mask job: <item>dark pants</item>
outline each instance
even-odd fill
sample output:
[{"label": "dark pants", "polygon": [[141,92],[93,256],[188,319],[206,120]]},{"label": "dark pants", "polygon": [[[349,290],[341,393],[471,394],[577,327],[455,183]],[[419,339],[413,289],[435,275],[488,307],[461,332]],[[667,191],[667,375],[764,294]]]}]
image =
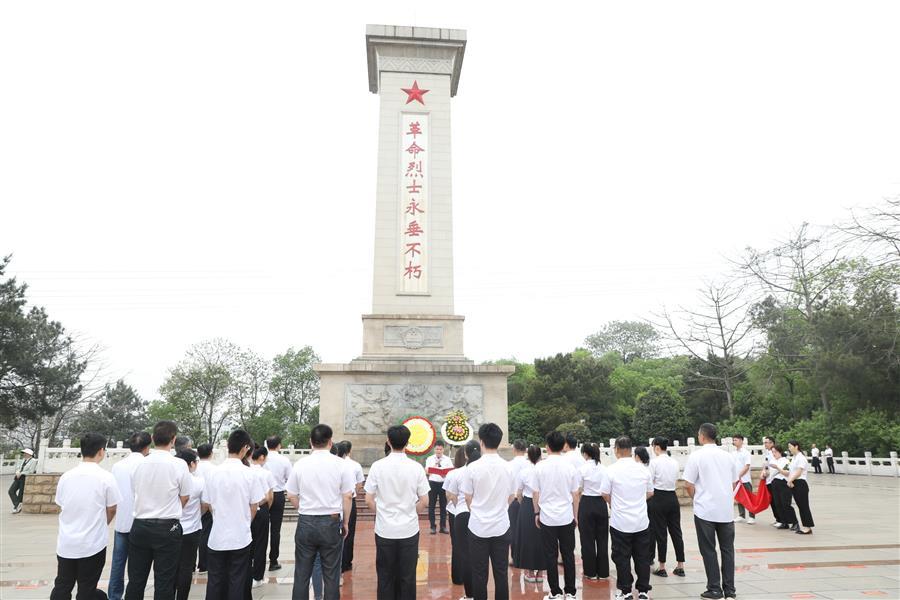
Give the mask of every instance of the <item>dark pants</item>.
[{"label": "dark pants", "polygon": [[[732,596],[736,595],[735,585],[734,542],[735,530],[733,522],[723,523],[707,521],[699,518],[695,514],[694,519],[699,549],[703,560],[707,581],[707,591]],[[720,573],[716,544],[718,538],[722,562]]]},{"label": "dark pants", "polygon": [[446,523],[446,506],[447,500],[445,491],[443,489],[443,482],[437,482],[429,481],[430,489],[428,494],[429,498],[428,513],[430,525],[433,530],[436,527],[435,512],[436,505],[439,501],[440,511],[440,527],[444,530]]},{"label": "dark pants", "polygon": [[[575,521],[567,525],[559,526],[550,526],[542,523],[540,527],[541,536],[544,548],[548,584],[552,596],[563,592],[574,595],[576,592],[574,551],[575,547]],[[561,554],[564,571],[564,590],[560,589],[557,559]]]},{"label": "dark pants", "polygon": [[129,550],[127,562],[128,580],[125,596],[125,600],[142,600],[152,565],[154,577],[154,600],[171,600],[174,594],[182,540],[182,527],[177,519],[135,519],[129,537]]},{"label": "dark pants", "polygon": [[820,458],[818,457],[814,457],[811,461],[815,473],[822,473],[821,462]]},{"label": "dark pants", "polygon": [[797,518],[794,510],[791,504],[791,492],[784,479],[774,479],[771,485],[771,489],[773,512],[776,512],[776,519],[783,524],[792,525],[797,523]]},{"label": "dark pants", "polygon": [[793,482],[795,486],[791,490],[793,499],[797,506],[798,511],[800,514],[800,521],[804,527],[813,527],[814,523],[809,504],[809,489],[807,481],[802,479],[797,479]]},{"label": "dark pants", "polygon": [[658,561],[665,564],[667,556],[667,535],[671,536],[677,562],[684,562],[685,558],[682,532],[680,524],[680,508],[675,491],[655,490],[649,502],[649,512],[651,527],[655,538]]},{"label": "dark pants", "polygon": [[455,585],[463,585],[462,570],[462,560],[464,560],[460,554],[462,550],[460,544],[462,543],[458,537],[456,526],[456,516],[451,513],[448,515],[451,543],[451,582]]},{"label": "dark pants", "polygon": [[828,456],[830,457],[826,457],[826,460],[829,474],[834,474],[836,473],[834,464],[834,460],[833,457]]},{"label": "dark pants", "polygon": [[416,600],[416,569],[418,554],[419,533],[414,536],[402,539],[392,539],[375,536],[376,550],[377,594],[378,600]]},{"label": "dark pants", "polygon": [[519,567],[519,551],[518,518],[520,507],[520,503],[518,500],[514,500],[508,507],[508,513],[510,524],[510,550],[512,565],[517,568]]},{"label": "dark pants", "polygon": [[250,575],[250,545],[240,549],[224,551],[208,550],[207,556],[208,566],[208,579],[205,600],[244,600]]},{"label": "dark pants", "polygon": [[488,566],[489,561],[493,573],[495,588],[494,600],[508,600],[509,594],[507,577],[508,571],[509,541],[510,537],[508,529],[503,535],[486,538],[479,537],[469,531],[469,537],[473,590],[473,596],[475,600],[487,600]]},{"label": "dark pants", "polygon": [[270,518],[268,506],[263,505],[259,507],[255,516],[251,524],[251,571],[252,579],[259,581],[264,578],[266,567],[266,555]]},{"label": "dark pants", "polygon": [[652,589],[649,583],[651,558],[653,542],[649,527],[643,531],[632,533],[622,532],[610,527],[610,535],[612,543],[612,559],[616,567],[617,574],[616,587],[626,593],[631,593],[634,580],[631,570],[631,563],[634,562],[636,581],[635,586],[639,592],[648,592]]},{"label": "dark pants", "polygon": [[8,494],[13,504],[14,508],[18,506],[23,500],[26,476],[23,475],[18,478],[13,480],[8,490]]},{"label": "dark pants", "polygon": [[280,552],[281,529],[282,525],[285,507],[285,491],[277,492],[273,492],[273,501],[269,511],[270,525],[269,560],[269,564],[277,564]]},{"label": "dark pants", "polygon": [[342,541],[340,515],[299,515],[295,536],[295,567],[292,600],[308,600],[310,580],[316,555],[319,554],[322,567],[324,588],[324,600],[338,600],[340,596],[339,587],[341,551]]},{"label": "dark pants", "polygon": [[[745,508],[742,504],[738,503],[738,508],[740,517],[745,517],[746,512],[749,512],[749,517],[751,518],[755,517],[755,514],[749,511],[745,512]],[[742,486],[749,492],[752,493],[752,486],[750,482],[742,482]]]},{"label": "dark pants", "polygon": [[349,532],[343,543],[341,570],[343,572],[352,570],[352,565],[354,550],[356,524],[357,520],[357,509],[355,498],[352,503],[351,512],[348,525]]},{"label": "dark pants", "polygon": [[50,600],[72,600],[72,591],[77,583],[78,589],[75,600],[94,600],[107,598],[105,593],[97,589],[97,584],[100,578],[106,560],[106,547],[96,554],[89,557],[70,559],[57,556],[58,564],[57,575],[50,596]]},{"label": "dark pants", "polygon": [[212,512],[208,511],[201,516],[202,531],[198,552],[198,570],[201,572],[205,572],[208,570],[207,563],[208,539],[212,528],[213,520]]},{"label": "dark pants", "polygon": [[180,557],[176,579],[176,596],[177,600],[187,600],[190,592],[193,574],[196,564],[199,544],[202,534],[202,530],[196,531],[182,536]]},{"label": "dark pants", "polygon": [[583,496],[579,505],[578,526],[581,545],[581,553],[584,575],[588,577],[600,577],[605,578],[609,576],[609,564],[608,547],[609,525],[608,506],[601,496]]},{"label": "dark pants", "polygon": [[462,583],[464,587],[466,597],[474,597],[474,590],[472,578],[472,568],[470,546],[470,534],[468,530],[468,525],[470,514],[466,511],[455,516],[454,520],[455,534],[455,538],[453,545],[451,563],[451,571],[457,566]]}]

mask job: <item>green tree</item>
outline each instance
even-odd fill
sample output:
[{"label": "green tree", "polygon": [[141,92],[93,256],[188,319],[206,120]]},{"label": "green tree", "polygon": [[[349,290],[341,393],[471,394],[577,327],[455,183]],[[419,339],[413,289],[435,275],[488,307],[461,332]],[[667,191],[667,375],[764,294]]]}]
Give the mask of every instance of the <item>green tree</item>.
[{"label": "green tree", "polygon": [[519,362],[514,358],[511,359],[501,359],[494,361],[486,361],[481,364],[488,365],[506,365],[515,367],[515,371],[511,374],[507,380],[507,393],[508,407],[523,401],[529,387],[536,378],[536,371],[533,363],[525,363]]},{"label": "green tree", "polygon": [[312,365],[319,362],[320,358],[310,346],[305,346],[297,350],[290,348],[284,353],[275,357],[272,364],[272,375],[270,386],[273,401],[276,406],[290,408],[300,423],[308,422],[311,410],[319,404],[319,379],[317,373],[313,370]]},{"label": "green tree", "polygon": [[133,388],[120,379],[113,385],[107,384],[97,398],[90,401],[71,428],[75,435],[85,432],[93,432],[100,433],[107,437],[111,446],[117,441],[125,441],[133,432],[147,430],[149,423],[146,404]]},{"label": "green tree", "polygon": [[524,402],[519,402],[509,407],[508,412],[509,436],[509,440],[522,439],[529,443],[538,444],[542,443],[544,437],[547,432],[543,430],[538,410],[532,406]]},{"label": "green tree", "polygon": [[599,331],[588,336],[585,341],[585,345],[598,357],[611,352],[618,354],[623,362],[627,364],[635,359],[656,357],[659,351],[660,334],[651,323],[636,321],[611,321],[603,326]]},{"label": "green tree", "polygon": [[663,436],[671,440],[685,441],[690,425],[684,400],[675,389],[664,385],[655,385],[639,397],[635,410],[632,431],[632,436],[637,443],[643,444],[650,438],[657,436]]}]

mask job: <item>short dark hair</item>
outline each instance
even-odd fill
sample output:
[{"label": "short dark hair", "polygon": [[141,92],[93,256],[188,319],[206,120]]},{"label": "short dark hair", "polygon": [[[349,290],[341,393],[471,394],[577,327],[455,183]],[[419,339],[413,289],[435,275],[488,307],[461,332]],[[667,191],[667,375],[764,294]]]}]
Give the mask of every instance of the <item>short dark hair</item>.
[{"label": "short dark hair", "polygon": [[347,455],[347,451],[346,447],[342,441],[332,445],[332,447],[339,458],[343,458]]},{"label": "short dark hair", "polygon": [[716,425],[709,423],[702,423],[699,428],[699,433],[702,433],[704,437],[713,441],[717,440],[718,436],[718,431]]},{"label": "short dark hair", "polygon": [[797,440],[789,440],[788,443],[789,446],[792,445],[797,447],[798,451],[802,451],[802,447],[799,441]]},{"label": "short dark hair", "polygon": [[132,452],[141,452],[151,444],[151,437],[149,433],[145,431],[139,431],[141,432],[136,432],[131,435],[128,440],[128,446]]},{"label": "short dark hair", "polygon": [[513,442],[513,446],[516,451],[523,452],[527,450],[527,443],[522,439],[517,439]]},{"label": "short dark hair", "polygon": [[773,446],[772,450],[776,451],[783,456],[784,455],[784,451],[783,447],[779,444],[773,444]]},{"label": "short dark hair", "polygon": [[649,464],[650,460],[649,454],[645,446],[639,446],[635,449],[634,453],[641,461],[645,465]]},{"label": "short dark hair", "polygon": [[775,439],[771,436],[766,436],[765,435],[764,440],[767,440],[772,443],[775,444]]},{"label": "short dark hair", "polygon": [[351,452],[352,448],[352,443],[348,440],[344,440],[340,442],[341,444],[344,448],[345,454],[349,454]]},{"label": "short dark hair", "polygon": [[453,461],[454,468],[458,469],[463,467],[466,463],[465,449],[462,447],[460,447],[456,450]]},{"label": "short dark hair", "polygon": [[433,447],[437,447],[439,446],[443,448],[445,445],[445,443],[441,440],[436,440],[433,446]]},{"label": "short dark hair", "polygon": [[88,458],[92,458],[96,456],[100,450],[106,447],[107,440],[105,436],[97,433],[88,432],[88,433],[83,434],[80,440],[80,450],[82,457]]},{"label": "short dark hair", "polygon": [[188,448],[182,448],[176,453],[176,457],[182,459],[189,465],[194,462],[198,461],[198,456],[196,452],[192,449]]},{"label": "short dark hair", "polygon": [[622,450],[631,450],[633,447],[633,443],[630,437],[626,436],[621,436],[615,440],[615,448]]},{"label": "short dark hair", "polygon": [[527,456],[530,462],[536,464],[540,461],[542,456],[542,452],[540,448],[536,445],[530,445],[527,450]]},{"label": "short dark hair", "polygon": [[166,446],[170,444],[177,434],[178,430],[176,423],[174,421],[166,420],[161,420],[154,427],[152,438],[153,444],[156,446]]},{"label": "short dark hair", "polygon": [[333,431],[331,427],[325,424],[320,423],[313,427],[310,433],[310,442],[312,447],[319,449],[324,448],[333,437]]},{"label": "short dark hair", "polygon": [[746,439],[745,438],[742,434],[733,434],[732,437],[734,439],[741,439],[742,441]]},{"label": "short dark hair", "polygon": [[180,435],[175,438],[175,447],[179,449],[189,447],[192,445],[192,441],[190,437],[185,435]]},{"label": "short dark hair", "polygon": [[565,436],[565,442],[571,449],[575,449],[578,445],[578,441],[576,435],[572,432],[567,432]]},{"label": "short dark hair", "polygon": [[405,425],[395,425],[388,428],[387,435],[390,445],[393,450],[403,450],[407,445],[412,432]]},{"label": "short dark hair", "polygon": [[392,450],[391,445],[387,442],[385,442],[384,447],[384,455],[386,456],[390,454]]},{"label": "short dark hair", "polygon": [[657,436],[652,441],[652,446],[657,446],[663,451],[667,450],[669,442],[668,438]]},{"label": "short dark hair", "polygon": [[252,455],[252,460],[258,460],[262,456],[268,456],[268,451],[264,444],[263,446],[259,446],[254,449]]},{"label": "short dark hair", "polygon": [[560,431],[551,431],[546,436],[546,443],[551,452],[558,452],[562,451],[565,445],[565,437]]},{"label": "short dark hair", "polygon": [[479,444],[473,440],[466,443],[464,447],[465,452],[467,459],[467,463],[470,464],[478,460],[481,456],[481,450]]},{"label": "short dark hair", "polygon": [[253,444],[252,438],[250,436],[246,431],[238,429],[232,432],[229,436],[227,442],[228,452],[231,454],[236,454],[240,453],[242,449],[248,446],[252,448]]},{"label": "short dark hair", "polygon": [[213,445],[210,443],[205,443],[198,446],[196,450],[198,454],[199,458],[204,459],[210,458],[213,452]]},{"label": "short dark hair", "polygon": [[273,450],[280,446],[282,442],[282,437],[275,435],[267,437],[265,444],[269,450]]},{"label": "short dark hair", "polygon": [[486,423],[480,426],[478,433],[479,438],[487,449],[497,449],[502,441],[503,431],[496,423]]}]

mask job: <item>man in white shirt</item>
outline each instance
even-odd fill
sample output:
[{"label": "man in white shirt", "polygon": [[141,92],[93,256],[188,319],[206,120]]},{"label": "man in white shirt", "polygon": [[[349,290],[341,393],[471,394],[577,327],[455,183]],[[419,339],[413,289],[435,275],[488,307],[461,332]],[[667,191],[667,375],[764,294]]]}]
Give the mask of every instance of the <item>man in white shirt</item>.
[{"label": "man in white shirt", "polygon": [[353,553],[355,541],[355,534],[357,518],[357,510],[356,501],[357,495],[362,489],[362,484],[365,479],[361,465],[351,457],[352,444],[349,440],[343,440],[340,444],[339,456],[343,459],[347,467],[352,471],[355,487],[352,495],[353,501],[351,504],[351,512],[349,520],[349,530],[343,544],[341,567],[341,573],[352,570]]},{"label": "man in white shirt", "polygon": [[676,576],[685,577],[684,566],[685,557],[682,532],[680,524],[680,507],[676,493],[679,465],[667,452],[668,439],[663,437],[655,437],[651,445],[655,456],[649,463],[649,467],[653,489],[653,497],[647,502],[652,531],[655,537],[659,566],[653,573],[655,576],[668,577],[665,567],[667,555],[667,533],[671,536],[677,563],[673,572]]},{"label": "man in white shirt", "polygon": [[[733,599],[736,595],[734,576],[734,552],[733,491],[739,480],[737,465],[725,450],[716,445],[717,427],[710,423],[704,423],[699,427],[698,438],[702,446],[690,455],[683,474],[688,494],[693,498],[694,519],[700,552],[703,559],[707,580],[707,590],[701,594],[701,598],[718,599],[723,597]],[[720,572],[716,548],[717,538],[721,553],[722,565]]]},{"label": "man in white shirt", "polygon": [[[536,465],[533,478],[533,499],[535,515],[535,526],[540,529],[546,557],[547,579],[550,589],[547,600],[562,600],[564,591],[566,600],[574,600],[576,596],[575,561],[574,557],[576,517],[578,513],[580,481],[579,471],[561,455],[565,442],[564,436],[559,431],[552,431],[546,437],[547,457]],[[564,568],[564,590],[560,588],[557,559],[561,555]]]},{"label": "man in white shirt", "polygon": [[122,600],[124,592],[124,578],[129,546],[128,542],[133,520],[133,496],[132,477],[135,470],[149,452],[152,437],[146,432],[136,432],[129,438],[128,445],[131,451],[130,455],[113,466],[111,472],[117,483],[121,499],[117,509],[116,516],[114,539],[114,545],[108,590],[109,600]]},{"label": "man in white shirt", "polygon": [[113,476],[98,465],[105,457],[106,438],[99,434],[88,433],[81,437],[80,446],[82,461],[78,466],[63,474],[59,481],[54,501],[60,507],[57,549],[58,570],[53,590],[50,595],[51,600],[71,600],[71,594],[77,581],[78,585],[77,598],[94,598],[97,593],[97,585],[105,563],[108,538],[108,525],[115,516],[120,497],[117,484]]},{"label": "man in white shirt", "polygon": [[269,549],[269,571],[275,571],[282,568],[278,560],[280,554],[281,532],[285,507],[285,486],[291,472],[292,464],[288,458],[281,454],[282,440],[280,436],[274,435],[266,438],[266,446],[269,450],[265,466],[273,475],[275,480],[272,503],[269,509],[270,526]]},{"label": "man in white shirt", "polygon": [[468,466],[459,487],[460,493],[465,495],[470,514],[468,525],[474,598],[478,600],[487,600],[488,565],[490,561],[495,585],[495,600],[508,600],[509,594],[507,577],[510,538],[509,533],[510,525],[507,508],[515,495],[515,488],[505,461],[499,455],[497,450],[502,440],[503,430],[494,423],[486,423],[481,426],[478,433],[483,457]]},{"label": "man in white shirt", "polygon": [[440,533],[449,535],[449,531],[446,527],[446,505],[447,501],[446,494],[443,488],[443,483],[446,476],[453,467],[452,460],[444,455],[444,443],[439,439],[434,446],[434,454],[426,459],[425,467],[430,487],[429,495],[428,512],[430,527],[430,532],[433,536],[437,532],[436,525],[435,510],[436,504],[439,504],[440,520]]},{"label": "man in white shirt", "polygon": [[208,578],[206,597],[212,599],[243,600],[250,597],[251,545],[252,541],[251,526],[259,506],[265,497],[260,480],[243,461],[252,451],[253,443],[248,433],[242,430],[234,430],[227,440],[228,458],[209,474],[204,486],[202,502],[209,506],[214,515],[207,556]]},{"label": "man in white shirt", "polygon": [[[738,470],[738,476],[742,485],[747,491],[752,493],[751,474],[751,454],[745,447],[745,439],[743,435],[735,433],[732,437],[736,451],[733,456]],[[739,516],[734,519],[734,522],[744,522],[746,517],[746,524],[755,524],[755,515],[751,512],[746,516],[745,508],[742,504],[738,503]]]},{"label": "man in white shirt", "polygon": [[820,451],[816,444],[812,443],[810,451],[811,459],[811,463],[814,468],[814,472],[821,474],[822,472],[821,466]]},{"label": "man in white shirt", "polygon": [[579,472],[586,462],[580,451],[577,438],[574,433],[568,432],[570,433],[565,434],[565,443],[563,457],[573,465]]},{"label": "man in white shirt", "polygon": [[265,468],[268,461],[268,450],[264,445],[253,449],[251,467],[251,471],[257,479],[260,492],[264,494],[264,499],[259,503],[257,512],[251,526],[251,564],[252,588],[263,586],[266,567],[266,548],[269,535],[270,515],[270,507],[274,498],[275,477],[272,472]]},{"label": "man in white shirt", "polygon": [[154,574],[154,600],[172,599],[175,587],[183,533],[180,521],[183,506],[187,503],[192,487],[191,475],[184,461],[175,457],[171,452],[177,432],[177,425],[171,421],[160,421],[155,425],[152,436],[154,447],[135,470],[132,479],[134,498],[134,519],[129,537],[128,570],[128,583],[125,595],[126,600],[143,600],[147,580],[152,566]]},{"label": "man in white shirt", "polygon": [[607,478],[601,485],[601,495],[610,505],[610,535],[612,543],[611,556],[617,571],[617,599],[632,600],[632,583],[631,562],[634,561],[637,591],[639,600],[646,600],[651,587],[649,581],[653,541],[650,533],[647,500],[653,496],[653,488],[649,469],[632,458],[632,440],[627,437],[620,437],[615,442],[615,455],[617,460],[607,470]]},{"label": "man in white shirt", "polygon": [[826,448],[823,452],[823,456],[825,457],[829,475],[830,474],[836,474],[834,463],[834,452],[830,444],[826,444]]},{"label": "man in white shirt", "polygon": [[341,545],[348,532],[354,484],[352,470],[345,468],[344,461],[331,453],[333,431],[328,425],[318,424],[310,432],[310,443],[313,451],[310,455],[296,462],[286,485],[287,498],[299,512],[295,538],[295,566],[293,600],[308,600],[310,581],[316,554],[320,555],[324,584],[324,600],[337,600],[340,596],[339,590]]},{"label": "man in white shirt", "polygon": [[[520,506],[518,499],[514,499],[510,504],[508,510],[511,527],[511,565],[518,568],[519,564],[519,552],[518,529],[517,525]],[[508,463],[510,475],[514,485],[517,480],[519,472],[530,463],[526,456],[527,444],[523,439],[518,439],[513,442],[514,457]]]},{"label": "man in white shirt", "polygon": [[428,498],[429,485],[422,467],[406,456],[405,451],[410,435],[409,429],[403,425],[390,427],[386,435],[393,452],[372,464],[365,486],[367,506],[375,512],[376,571],[378,579],[377,598],[381,600],[416,600],[416,567],[418,554],[419,534],[418,512],[423,508]]},{"label": "man in white shirt", "polygon": [[[201,520],[202,530],[198,552],[198,571],[201,573],[207,573],[207,561],[208,539],[211,531],[213,518],[211,511],[206,511],[202,513]],[[216,464],[212,461],[213,453],[213,445],[209,443],[204,443],[197,446],[197,452],[199,459],[197,470],[201,478],[207,480],[212,470],[216,469]]]}]

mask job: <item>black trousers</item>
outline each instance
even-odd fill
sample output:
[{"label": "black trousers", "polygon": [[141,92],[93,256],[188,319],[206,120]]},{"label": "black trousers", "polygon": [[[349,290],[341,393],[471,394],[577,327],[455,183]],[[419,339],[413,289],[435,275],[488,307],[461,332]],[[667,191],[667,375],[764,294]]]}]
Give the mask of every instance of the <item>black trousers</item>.
[{"label": "black trousers", "polygon": [[809,489],[807,481],[802,479],[797,479],[793,482],[794,486],[791,490],[793,499],[800,514],[800,521],[804,527],[814,527],[814,523],[809,504]]},{"label": "black trousers", "polygon": [[270,522],[269,509],[267,505],[260,505],[251,523],[251,575],[253,580],[263,580],[266,568],[266,555],[269,527]]},{"label": "black trousers", "polygon": [[658,560],[662,563],[666,562],[667,554],[667,535],[671,536],[677,562],[685,562],[683,538],[680,522],[680,508],[675,491],[660,490],[656,489],[649,501],[649,508],[650,523],[655,539]]},{"label": "black trousers", "polygon": [[199,530],[182,536],[181,550],[176,579],[176,596],[177,600],[187,600],[190,592],[193,574],[196,564],[199,545],[202,534],[202,530]]},{"label": "black trousers", "polygon": [[95,600],[99,598],[106,599],[108,595],[96,588],[106,561],[106,547],[96,554],[89,557],[74,559],[65,558],[57,556],[58,564],[57,575],[50,596],[50,600],[72,600],[72,591],[77,583],[78,589],[75,600]]},{"label": "black trousers", "polygon": [[639,592],[647,592],[651,590],[649,582],[653,541],[649,527],[643,531],[632,533],[622,532],[610,527],[610,533],[612,544],[612,559],[616,567],[617,574],[616,585],[619,590],[630,593],[634,582],[631,570],[631,563],[634,562],[636,581],[635,586]]},{"label": "black trousers", "polygon": [[[745,517],[746,512],[749,512],[749,517],[754,518],[755,514],[746,510],[742,504],[738,503],[739,516]],[[741,486],[742,485],[747,491],[752,493],[752,484],[749,482],[742,482]]]},{"label": "black trousers", "polygon": [[[707,581],[707,591],[731,596],[735,596],[735,587],[734,542],[735,530],[733,522],[723,523],[708,521],[701,519],[695,515],[694,520],[698,541],[699,549],[703,560]],[[722,560],[720,572],[716,544],[717,539]]]},{"label": "black trousers", "polygon": [[269,547],[269,564],[277,564],[280,553],[281,530],[283,521],[285,506],[285,491],[275,491],[273,494],[273,500],[272,505],[269,510],[270,534]]},{"label": "black trousers", "polygon": [[826,457],[826,460],[829,474],[834,474],[836,473],[834,464],[834,460],[833,457],[829,456],[830,457]]},{"label": "black trousers", "polygon": [[470,545],[470,533],[468,529],[468,525],[470,513],[466,511],[455,516],[454,520],[455,538],[453,543],[451,563],[451,572],[457,567],[459,575],[464,587],[466,597],[474,597],[474,588],[472,578],[472,569]]},{"label": "black trousers", "polygon": [[521,504],[518,500],[514,500],[508,507],[508,515],[510,523],[510,552],[513,567],[519,568],[519,550],[518,519]]},{"label": "black trousers", "polygon": [[479,537],[469,531],[469,537],[473,590],[473,599],[478,600],[487,600],[488,566],[489,561],[494,579],[495,587],[494,600],[508,600],[509,596],[508,576],[508,563],[510,534],[508,529],[503,535],[485,538]]},{"label": "black trousers", "polygon": [[820,458],[819,457],[816,457],[812,458],[811,463],[814,468],[814,472],[817,473],[822,473],[821,462]]},{"label": "black trousers", "polygon": [[343,543],[341,573],[352,570],[352,564],[354,552],[355,534],[357,519],[357,509],[355,498],[352,502],[351,511],[348,526],[348,534]]},{"label": "black trousers", "polygon": [[429,520],[431,528],[435,528],[435,508],[437,503],[439,503],[440,509],[440,527],[444,530],[446,523],[446,508],[447,500],[445,491],[443,489],[443,482],[437,482],[429,481],[430,489],[428,494],[429,498],[428,512]]},{"label": "black trousers", "polygon": [[416,600],[416,568],[418,556],[419,532],[413,536],[402,539],[392,539],[375,536],[376,550],[377,594],[378,600]]},{"label": "black trousers", "polygon": [[207,559],[208,541],[213,522],[212,512],[208,511],[201,516],[202,531],[198,552],[198,570],[205,573],[208,569],[207,564]]},{"label": "black trousers", "polygon": [[208,550],[207,558],[208,564],[208,579],[205,600],[244,600],[250,575],[250,545],[240,549],[224,551]]},{"label": "black trousers", "polygon": [[784,479],[776,479],[772,481],[771,489],[773,512],[776,512],[776,517],[779,523],[790,525],[798,523],[795,511],[791,504],[791,492]]},{"label": "black trousers", "polygon": [[608,507],[604,499],[598,496],[583,496],[579,506],[578,524],[584,575],[590,577],[600,577],[605,578],[609,576],[609,557],[608,553],[609,523]]},{"label": "black trousers", "polygon": [[[462,549],[457,547],[462,543],[458,537],[456,526],[456,516],[452,513],[448,514],[451,543],[451,582],[455,585],[463,585],[462,570],[462,566],[461,561],[464,559],[458,554]],[[462,556],[467,556],[467,552]]]},{"label": "black trousers", "polygon": [[[574,550],[575,546],[575,521],[567,525],[559,526],[551,526],[541,523],[540,530],[544,548],[548,584],[552,595],[563,593],[575,595],[576,591]],[[564,590],[560,589],[557,559],[561,554],[564,571]]]},{"label": "black trousers", "polygon": [[152,565],[154,577],[154,600],[172,600],[174,593],[182,540],[182,527],[177,519],[134,519],[129,536],[129,550],[127,563],[128,579],[124,600],[142,600]]},{"label": "black trousers", "polygon": [[8,490],[8,494],[13,504],[14,509],[23,501],[26,476],[22,475],[17,479],[13,480]]}]

